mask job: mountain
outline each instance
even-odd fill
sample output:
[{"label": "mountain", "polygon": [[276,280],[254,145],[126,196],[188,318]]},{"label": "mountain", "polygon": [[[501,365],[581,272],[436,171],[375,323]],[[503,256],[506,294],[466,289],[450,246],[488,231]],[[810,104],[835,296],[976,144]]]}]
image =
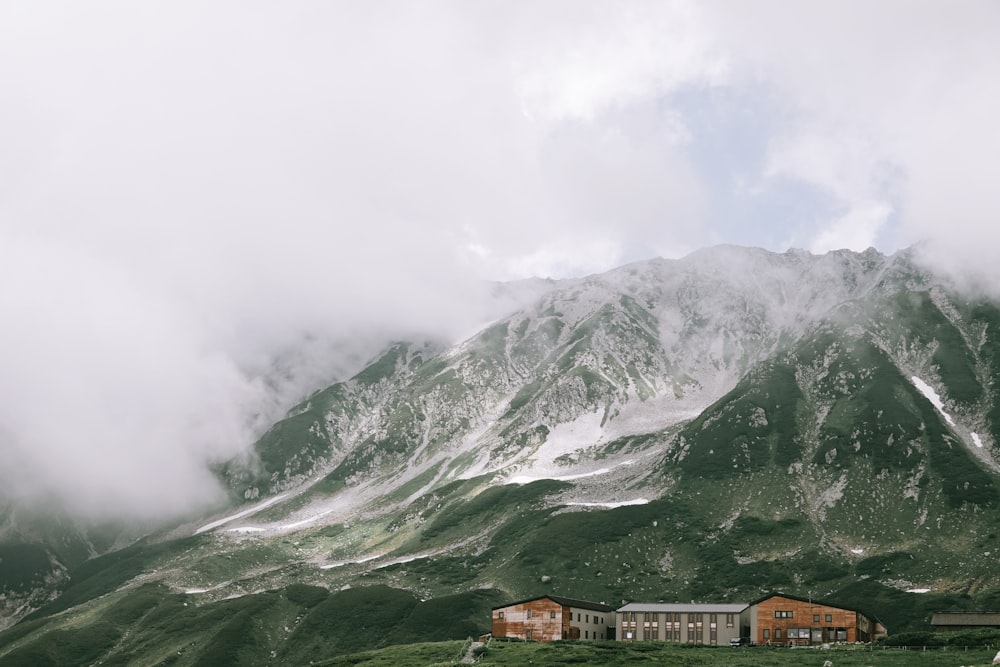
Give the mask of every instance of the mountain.
[{"label": "mountain", "polygon": [[[254,664],[302,659],[289,646],[311,646],[318,657],[396,642],[463,637],[488,626],[488,607],[509,599],[551,593],[618,604],[631,600],[750,600],[776,589],[839,601],[877,615],[893,631],[925,628],[930,609],[1000,605],[998,512],[1000,508],[1000,400],[993,382],[1000,372],[1000,304],[989,296],[964,293],[919,263],[913,251],[811,254],[719,246],[676,260],[650,260],[582,279],[531,282],[532,301],[463,341],[409,340],[393,344],[355,376],[314,393],[268,430],[255,445],[255,464],[233,461],[216,471],[232,491],[233,507],[118,548],[125,532],[90,543],[89,560],[59,549],[54,530],[0,544],[0,574],[8,621],[24,620],[0,635],[0,662],[67,658],[47,650],[53,632],[65,633],[67,649],[109,663],[180,653],[178,665],[225,658]],[[386,631],[358,635],[344,616]]]}]

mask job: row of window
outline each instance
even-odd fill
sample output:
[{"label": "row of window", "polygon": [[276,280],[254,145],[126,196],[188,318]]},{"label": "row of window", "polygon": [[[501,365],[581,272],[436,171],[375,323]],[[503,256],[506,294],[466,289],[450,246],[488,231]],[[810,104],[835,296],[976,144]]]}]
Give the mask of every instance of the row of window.
[{"label": "row of window", "polygon": [[[593,621],[591,621],[591,614],[585,614],[577,613],[576,618],[577,622],[581,622],[581,616],[585,617],[584,623],[604,624],[604,618],[593,614]],[[526,609],[526,619],[533,619],[533,609]],[[549,613],[549,619],[557,619],[557,612],[552,609]],[[498,615],[498,620],[504,620],[505,616],[505,612],[499,610]]]},{"label": "row of window", "polygon": [[[715,625],[718,621],[718,614],[714,613],[709,614],[696,613],[692,614],[688,614],[689,620],[701,624],[704,616],[708,615],[710,624]],[[680,623],[682,614],[679,612],[663,612],[665,623]],[[661,614],[658,612],[640,612],[643,621],[657,623]],[[622,616],[623,622],[628,622],[632,623],[636,622],[637,612],[622,612]],[[725,617],[726,628],[734,628],[735,614],[727,613]]]},{"label": "row of window", "polygon": [[[775,618],[793,618],[795,613],[791,610],[777,610],[773,613]],[[825,623],[832,623],[832,614],[825,614]],[[813,614],[813,622],[817,623],[820,622],[820,614]]]},{"label": "row of window", "polygon": [[[700,644],[704,643],[705,637],[703,630],[700,626],[696,629],[689,627],[687,633],[687,642]],[[667,641],[673,641],[677,642],[681,641],[681,632],[679,626],[665,628],[665,632],[662,638]],[[642,640],[655,640],[660,639],[660,635],[655,628],[648,628],[644,627],[641,633]],[[636,639],[639,634],[637,631],[623,628],[622,635],[625,639]],[[718,634],[716,629],[712,628],[708,638],[711,645],[718,645]]]},{"label": "row of window", "polygon": [[[819,641],[825,640],[830,641],[847,641],[847,628],[787,628],[787,633],[784,638],[791,640],[798,639],[810,639],[813,633],[816,635],[816,640]],[[775,641],[783,640],[781,628],[774,628],[773,633],[773,637]],[[762,636],[765,641],[770,641],[772,637],[771,630],[766,628],[762,630]]]}]

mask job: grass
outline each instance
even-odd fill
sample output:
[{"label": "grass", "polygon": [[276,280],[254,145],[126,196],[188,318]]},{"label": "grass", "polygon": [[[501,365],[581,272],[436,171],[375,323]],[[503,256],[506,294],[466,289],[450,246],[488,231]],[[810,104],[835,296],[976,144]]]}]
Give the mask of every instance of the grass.
[{"label": "grass", "polygon": [[[482,654],[478,665],[484,667],[498,665],[513,666],[600,665],[604,666],[661,665],[683,667],[796,667],[803,665],[821,665],[828,659],[837,667],[954,667],[958,665],[988,665],[997,650],[983,645],[932,650],[861,646],[833,647],[829,649],[747,647],[736,649],[728,647],[697,647],[654,642],[510,642],[493,640]],[[323,667],[370,667],[395,666],[399,667],[458,664],[455,660],[462,647],[462,642],[444,642],[407,645],[345,656],[319,663]]]},{"label": "grass", "polygon": [[395,667],[407,665],[418,665],[422,667],[429,665],[450,665],[459,655],[465,643],[464,641],[450,641],[448,642],[430,642],[396,646],[344,656],[316,663],[316,667]]}]

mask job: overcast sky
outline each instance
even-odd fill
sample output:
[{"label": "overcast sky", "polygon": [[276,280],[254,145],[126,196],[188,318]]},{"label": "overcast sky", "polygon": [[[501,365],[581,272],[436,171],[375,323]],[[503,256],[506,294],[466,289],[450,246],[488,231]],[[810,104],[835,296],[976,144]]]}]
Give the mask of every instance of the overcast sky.
[{"label": "overcast sky", "polygon": [[427,331],[454,339],[490,315],[479,296],[480,280],[578,276],[653,256],[678,257],[702,246],[724,243],[824,252],[836,248],[895,250],[927,238],[950,265],[997,276],[1000,209],[996,163],[1000,154],[1000,2],[741,2],[566,2],[88,1],[6,0],[0,8],[0,495],[67,503],[83,513],[182,511],[219,497],[203,470],[205,461],[241,453],[275,403],[259,379],[277,355],[288,365],[288,383],[277,403],[349,369],[366,347],[330,348],[330,340],[379,340],[372,332]]}]

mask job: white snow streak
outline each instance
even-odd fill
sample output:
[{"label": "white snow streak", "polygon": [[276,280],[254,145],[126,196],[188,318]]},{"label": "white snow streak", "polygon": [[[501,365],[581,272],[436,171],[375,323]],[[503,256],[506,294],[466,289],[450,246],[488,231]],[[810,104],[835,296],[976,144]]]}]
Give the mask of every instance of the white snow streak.
[{"label": "white snow streak", "polygon": [[374,555],[369,557],[353,560],[339,561],[334,563],[326,564],[320,566],[320,569],[326,570],[344,566],[346,565],[363,563],[378,559],[382,555]]},{"label": "white snow streak", "polygon": [[567,505],[576,506],[592,507],[615,508],[625,506],[641,505],[648,504],[650,501],[644,498],[639,498],[634,500],[614,502],[574,502],[566,503]]},{"label": "white snow streak", "polygon": [[951,426],[955,426],[955,423],[951,416],[943,409],[943,403],[936,391],[922,380],[916,376],[911,376],[911,380],[918,389],[937,409]]},{"label": "white snow streak", "polygon": [[528,484],[543,479],[549,479],[559,481],[568,481],[605,474],[612,470],[609,468],[602,468],[593,471],[584,473],[569,475],[546,477],[535,477],[523,475],[513,477],[507,480],[507,484],[520,484],[518,485]]},{"label": "white snow streak", "polygon": [[927,593],[931,591],[931,589],[929,588],[912,588],[914,589],[909,589],[905,592],[912,593]]},{"label": "white snow streak", "polygon": [[271,505],[276,503],[285,498],[288,494],[280,494],[261,503],[251,508],[238,513],[210,523],[203,526],[197,529],[194,534],[199,534],[206,531],[214,529],[231,521],[251,515],[266,508]]},{"label": "white snow streak", "polygon": [[977,448],[982,448],[983,446],[980,436],[974,432],[970,433],[972,439],[974,443]]}]

